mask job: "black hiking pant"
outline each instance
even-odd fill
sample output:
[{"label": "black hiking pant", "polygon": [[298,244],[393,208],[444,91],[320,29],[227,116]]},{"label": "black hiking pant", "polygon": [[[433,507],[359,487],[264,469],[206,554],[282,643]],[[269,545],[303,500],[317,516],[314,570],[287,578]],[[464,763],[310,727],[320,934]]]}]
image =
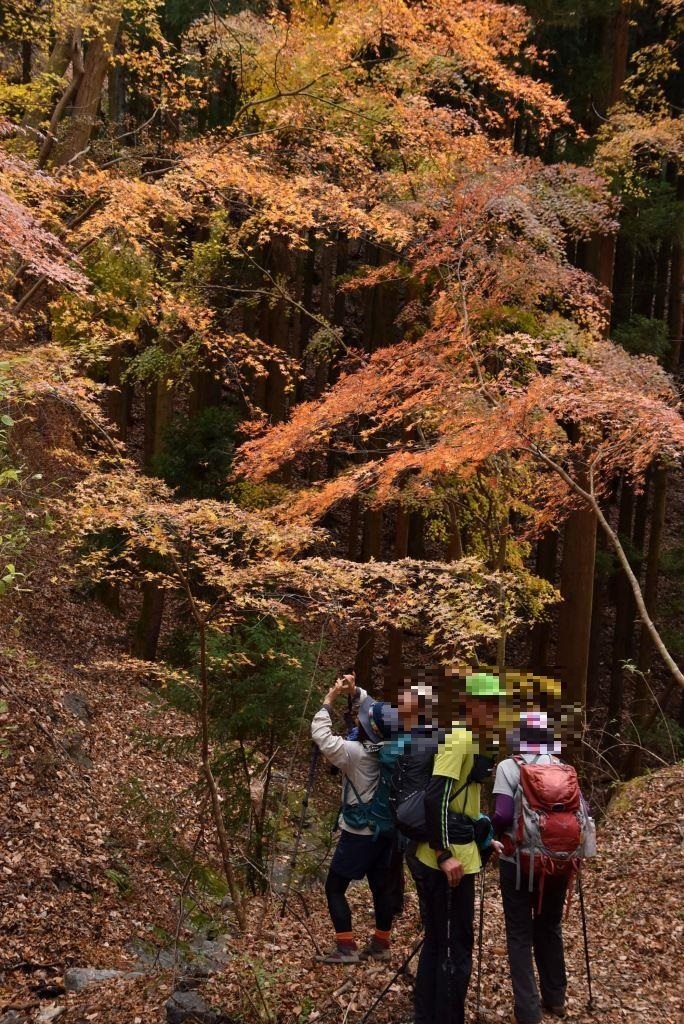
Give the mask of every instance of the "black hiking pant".
[{"label": "black hiking pant", "polygon": [[[547,877],[544,881],[541,909],[538,913],[539,891],[539,880],[535,878],[534,891],[530,893],[523,873],[520,889],[516,889],[516,866],[512,862],[500,861],[500,880],[507,939],[508,956],[514,999],[515,1018],[521,1024],[538,1024],[542,1019],[542,1003],[551,1006],[564,1005],[567,980],[565,966],[562,931],[562,918],[567,889],[567,879],[563,877]],[[533,953],[539,977],[541,996],[535,978],[533,966]]]},{"label": "black hiking pant", "polygon": [[342,831],[326,880],[325,889],[329,911],[336,933],[352,932],[351,909],[345,896],[351,880],[367,878],[373,899],[376,927],[382,931],[390,931],[396,910],[395,878],[392,869],[395,844],[393,837],[362,835]]},{"label": "black hiking pant", "polygon": [[475,894],[475,874],[465,875],[458,886],[450,888],[443,872],[424,865],[409,853],[407,861],[416,883],[425,935],[418,966],[415,988],[415,1024],[465,1024],[465,1003],[471,974],[474,933],[473,925]]}]

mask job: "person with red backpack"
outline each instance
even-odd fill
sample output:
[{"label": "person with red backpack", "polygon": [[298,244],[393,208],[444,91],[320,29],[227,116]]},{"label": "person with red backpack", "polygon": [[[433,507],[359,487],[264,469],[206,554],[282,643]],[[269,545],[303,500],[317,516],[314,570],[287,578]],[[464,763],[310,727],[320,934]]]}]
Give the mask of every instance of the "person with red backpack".
[{"label": "person with red backpack", "polygon": [[[495,805],[492,824],[496,835],[504,840],[500,862],[500,882],[506,930],[508,955],[514,1000],[514,1024],[539,1024],[545,1011],[558,1018],[565,1018],[566,973],[562,929],[562,917],[568,889],[581,867],[582,860],[593,853],[593,824],[580,790],[575,770],[556,757],[562,747],[545,712],[523,712],[513,738],[514,756],[502,760],[497,768],[493,790]],[[533,968],[533,954],[539,977],[538,989]]]}]

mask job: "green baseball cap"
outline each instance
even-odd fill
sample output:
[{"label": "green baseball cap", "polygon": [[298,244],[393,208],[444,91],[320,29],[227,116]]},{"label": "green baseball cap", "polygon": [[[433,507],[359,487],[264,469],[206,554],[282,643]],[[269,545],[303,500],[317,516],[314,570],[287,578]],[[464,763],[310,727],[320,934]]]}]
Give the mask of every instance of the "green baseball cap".
[{"label": "green baseball cap", "polygon": [[499,677],[495,675],[486,673],[475,673],[466,677],[466,694],[479,698],[499,698],[502,694]]}]

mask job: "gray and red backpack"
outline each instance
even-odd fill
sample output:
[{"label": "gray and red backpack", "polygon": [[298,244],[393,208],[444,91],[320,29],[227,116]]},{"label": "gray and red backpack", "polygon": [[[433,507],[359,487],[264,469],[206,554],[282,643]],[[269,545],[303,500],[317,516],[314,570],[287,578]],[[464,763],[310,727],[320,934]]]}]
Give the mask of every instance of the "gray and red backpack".
[{"label": "gray and red backpack", "polygon": [[520,779],[515,796],[514,822],[512,831],[514,838],[505,837],[504,853],[515,858],[517,869],[516,888],[520,888],[523,874],[527,876],[529,892],[533,892],[535,877],[538,877],[539,908],[542,902],[545,877],[563,875],[567,877],[569,892],[574,877],[578,874],[585,859],[596,855],[595,826],[587,805],[581,793],[576,771],[573,767],[554,757],[547,763],[526,762],[519,754],[514,759],[520,768]]}]

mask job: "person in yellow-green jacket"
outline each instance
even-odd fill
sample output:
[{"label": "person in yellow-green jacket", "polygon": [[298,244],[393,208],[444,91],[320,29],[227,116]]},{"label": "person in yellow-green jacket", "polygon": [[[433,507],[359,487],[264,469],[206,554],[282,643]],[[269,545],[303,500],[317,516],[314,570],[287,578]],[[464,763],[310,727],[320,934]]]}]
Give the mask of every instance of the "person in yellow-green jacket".
[{"label": "person in yellow-green jacket", "polygon": [[[463,724],[455,724],[446,735],[435,756],[431,778],[425,791],[425,813],[428,841],[419,844],[409,862],[419,896],[425,934],[415,985],[415,1024],[464,1024],[466,998],[472,965],[475,877],[482,868],[480,849],[490,838],[490,821],[480,816],[480,784],[491,771],[492,760],[482,752],[491,747],[499,716],[499,703],[503,695],[498,677],[487,673],[474,673],[466,676],[460,701]],[[485,840],[479,833],[478,822],[489,832]],[[500,853],[500,843],[490,842],[489,847]]]}]

